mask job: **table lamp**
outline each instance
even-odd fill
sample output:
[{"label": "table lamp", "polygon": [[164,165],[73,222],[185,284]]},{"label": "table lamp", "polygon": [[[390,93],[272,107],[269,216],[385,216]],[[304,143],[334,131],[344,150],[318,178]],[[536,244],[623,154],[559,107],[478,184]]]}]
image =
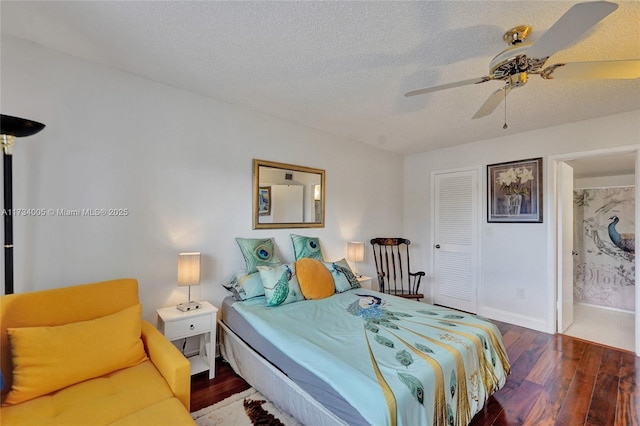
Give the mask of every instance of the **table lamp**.
[{"label": "table lamp", "polygon": [[354,272],[357,277],[363,276],[355,271],[357,271],[357,262],[364,260],[364,242],[347,242],[347,260],[354,262]]},{"label": "table lamp", "polygon": [[188,302],[178,304],[177,309],[184,312],[198,309],[201,307],[199,303],[191,300],[190,291],[191,286],[198,285],[200,284],[200,267],[201,253],[197,252],[189,252],[185,253],[180,253],[178,260],[178,286],[189,286]]}]

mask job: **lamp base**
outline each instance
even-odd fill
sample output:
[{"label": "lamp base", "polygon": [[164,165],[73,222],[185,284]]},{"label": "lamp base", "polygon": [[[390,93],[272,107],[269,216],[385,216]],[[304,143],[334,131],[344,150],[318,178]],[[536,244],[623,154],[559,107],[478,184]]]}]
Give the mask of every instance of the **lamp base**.
[{"label": "lamp base", "polygon": [[193,301],[188,301],[190,302],[181,303],[177,305],[177,309],[183,312],[191,311],[193,310],[200,309],[201,305],[197,302]]}]

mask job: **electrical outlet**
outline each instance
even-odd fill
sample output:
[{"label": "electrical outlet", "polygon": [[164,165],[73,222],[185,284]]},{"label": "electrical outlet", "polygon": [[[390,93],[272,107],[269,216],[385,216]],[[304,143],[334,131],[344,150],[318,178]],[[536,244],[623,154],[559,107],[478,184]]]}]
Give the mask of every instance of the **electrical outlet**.
[{"label": "electrical outlet", "polygon": [[523,288],[517,288],[516,293],[517,298],[520,299],[525,299],[525,289]]}]

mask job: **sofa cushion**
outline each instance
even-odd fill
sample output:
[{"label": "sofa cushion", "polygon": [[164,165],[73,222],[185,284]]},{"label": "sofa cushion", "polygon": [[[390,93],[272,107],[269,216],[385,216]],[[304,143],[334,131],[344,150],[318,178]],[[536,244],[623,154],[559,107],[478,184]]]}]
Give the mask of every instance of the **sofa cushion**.
[{"label": "sofa cushion", "polygon": [[141,338],[141,304],[136,304],[117,313],[91,320],[50,327],[35,327],[9,328],[8,331],[14,368],[12,388],[4,403],[15,404],[35,398],[83,381],[108,374],[121,369],[139,364],[147,358]]},{"label": "sofa cushion", "polygon": [[178,426],[187,425],[194,426],[196,423],[188,412],[177,398],[171,398],[156,403],[150,406],[135,412],[112,423],[108,426],[139,426],[143,425],[166,426]]},{"label": "sofa cushion", "polygon": [[[188,412],[180,402],[175,398],[166,382],[150,361],[146,361],[141,364],[77,384],[58,391],[23,403],[2,408],[2,426],[31,424],[44,426],[53,425],[84,425],[130,424],[169,425],[192,424]],[[143,418],[159,420],[140,422]],[[151,418],[146,416],[154,413]]]}]

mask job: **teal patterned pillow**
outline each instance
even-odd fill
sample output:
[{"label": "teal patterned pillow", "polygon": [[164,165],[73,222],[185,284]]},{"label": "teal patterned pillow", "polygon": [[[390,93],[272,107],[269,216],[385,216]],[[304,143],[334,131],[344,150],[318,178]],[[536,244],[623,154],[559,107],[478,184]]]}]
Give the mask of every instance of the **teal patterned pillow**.
[{"label": "teal patterned pillow", "polygon": [[303,258],[311,258],[323,261],[319,238],[315,237],[308,237],[299,235],[291,234],[291,238],[293,243],[295,259],[296,260]]},{"label": "teal patterned pillow", "polygon": [[238,244],[245,260],[247,272],[249,274],[257,272],[257,265],[275,266],[281,264],[281,262],[275,254],[274,249],[273,239],[251,239],[235,238]]},{"label": "teal patterned pillow", "polygon": [[233,274],[223,282],[222,286],[230,292],[235,300],[240,301],[249,299],[254,297],[263,296],[265,294],[263,285],[259,273],[255,272],[251,274],[247,274],[246,270],[242,270]]},{"label": "teal patterned pillow", "polygon": [[355,288],[360,288],[361,286],[355,275],[351,270],[346,260],[342,258],[340,261],[334,262],[323,262],[324,264],[330,271],[335,283],[336,293],[340,293]]},{"label": "teal patterned pillow", "polygon": [[297,278],[295,268],[295,263],[285,264],[273,267],[265,266],[258,266],[258,270],[264,287],[267,306],[277,306],[304,300]]}]

